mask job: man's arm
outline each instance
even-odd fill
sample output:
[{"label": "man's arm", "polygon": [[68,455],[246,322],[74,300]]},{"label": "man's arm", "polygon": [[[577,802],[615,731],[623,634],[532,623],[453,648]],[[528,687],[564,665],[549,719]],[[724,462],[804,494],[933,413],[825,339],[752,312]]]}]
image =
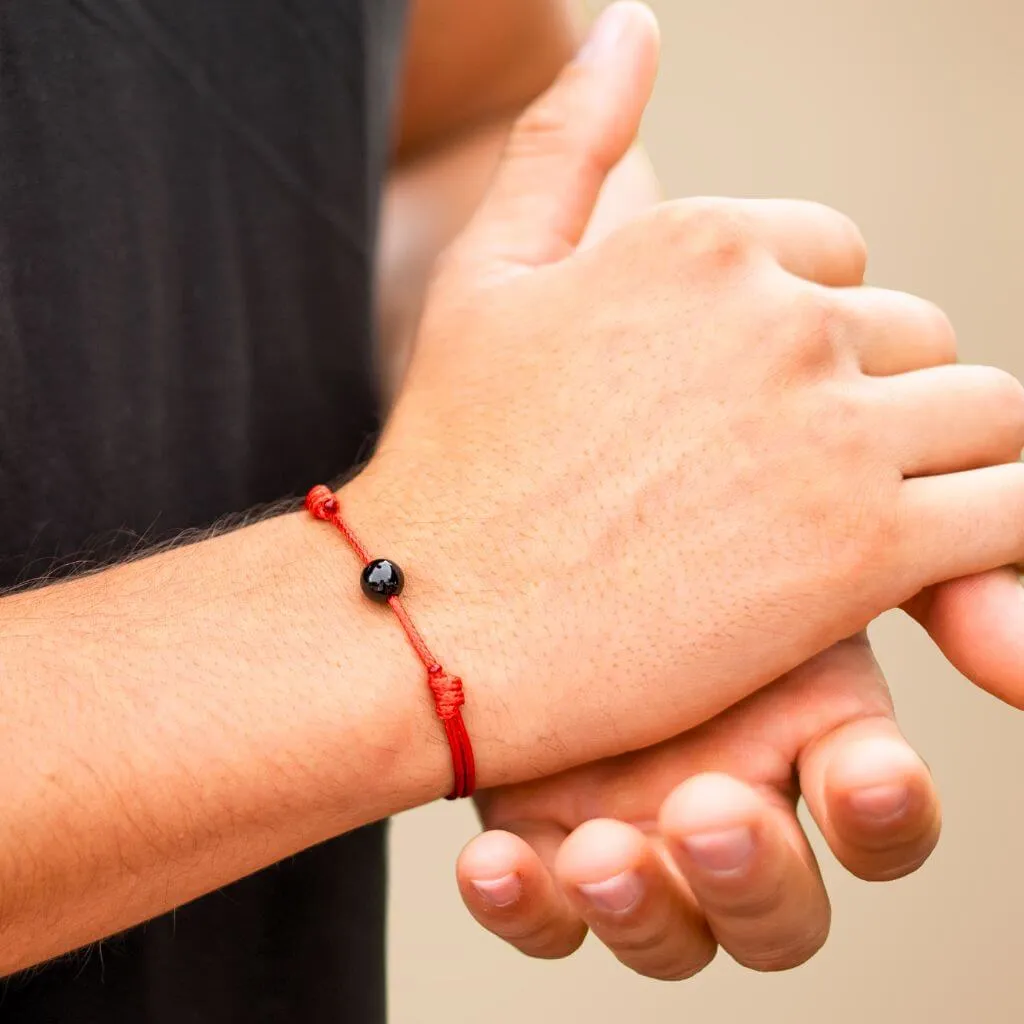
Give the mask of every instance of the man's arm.
[{"label": "man's arm", "polygon": [[[4,768],[0,809],[0,975],[19,969],[145,919],[336,834],[444,794],[450,774],[443,737],[436,727],[418,663],[385,611],[360,598],[357,562],[333,531],[295,513],[70,582],[0,600],[0,749]],[[365,523],[369,537],[383,530]]]},{"label": "man's arm", "polygon": [[[395,626],[358,596],[357,567],[339,540],[300,515],[288,515],[68,583],[0,600],[0,682],[4,698],[0,743],[5,768],[0,806],[0,976],[118,931],[336,834],[445,794],[450,781],[449,757],[416,661]],[[470,216],[496,163],[513,116],[552,80],[576,47],[577,27],[562,0],[506,0],[486,6],[466,0],[424,0],[415,10],[385,256],[385,291],[415,296],[416,317],[434,257]],[[484,783],[531,773],[531,766],[487,754],[487,697],[475,681],[472,722]],[[366,519],[359,523],[368,536],[385,536]],[[452,635],[466,629],[453,612]]]},{"label": "man's arm", "polygon": [[[378,303],[380,318],[382,382],[389,397],[393,396],[406,366],[434,261],[467,222],[481,200],[496,167],[515,117],[554,80],[582,42],[586,20],[578,0],[493,0],[485,5],[473,0],[417,0],[412,4],[392,169],[384,200],[378,261]],[[609,176],[583,242],[591,242],[660,200],[658,182],[642,149],[636,144]]]},{"label": "man's arm", "polygon": [[[966,472],[1024,444],[1023,393],[1007,376],[961,366],[926,375],[936,415],[921,417],[918,390],[885,399],[901,426],[899,451],[871,425],[879,407],[851,367],[860,359],[924,359],[942,344],[927,307],[910,298],[866,292],[859,308],[821,283],[857,276],[864,254],[845,218],[810,204],[708,203],[668,206],[592,251],[541,268],[524,261],[577,243],[605,172],[625,154],[652,83],[657,45],[649,14],[628,3],[615,8],[626,35],[595,49],[523,118],[486,211],[463,238],[431,296],[423,342],[377,455],[341,496],[346,513],[375,551],[403,561],[418,626],[468,686],[468,716],[482,787],[531,778],[658,742],[700,723],[930,583],[1024,558],[1024,479],[1013,465]],[[1,746],[5,768],[0,808],[0,971],[11,971],[142,920],[336,833],[446,792],[451,770],[418,662],[385,610],[360,600],[355,559],[330,529],[293,514],[76,581],[0,600]],[[942,450],[947,423],[965,424],[948,468],[906,481],[900,464]],[[818,274],[815,284],[782,270],[783,264]],[[849,481],[867,481],[851,511]]]}]

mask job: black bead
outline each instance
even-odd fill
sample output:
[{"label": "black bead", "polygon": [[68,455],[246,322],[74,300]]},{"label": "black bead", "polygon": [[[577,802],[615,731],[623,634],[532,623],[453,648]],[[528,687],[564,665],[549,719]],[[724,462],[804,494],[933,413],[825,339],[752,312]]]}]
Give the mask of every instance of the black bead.
[{"label": "black bead", "polygon": [[404,575],[400,567],[395,563],[387,559],[376,559],[368,564],[364,569],[361,575],[361,587],[365,595],[374,601],[383,604],[387,602],[389,598],[400,595],[404,587]]}]

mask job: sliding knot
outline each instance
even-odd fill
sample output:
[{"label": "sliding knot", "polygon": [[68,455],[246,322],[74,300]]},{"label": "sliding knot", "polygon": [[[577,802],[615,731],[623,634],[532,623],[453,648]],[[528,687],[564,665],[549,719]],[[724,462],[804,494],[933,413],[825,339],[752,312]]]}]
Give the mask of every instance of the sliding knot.
[{"label": "sliding knot", "polygon": [[442,721],[449,721],[455,717],[465,702],[462,680],[458,676],[453,676],[446,672],[440,664],[434,664],[428,668],[428,684],[434,699],[436,713]]},{"label": "sliding knot", "polygon": [[306,509],[317,519],[327,521],[338,512],[339,506],[337,498],[329,488],[323,485],[316,485],[308,493],[305,500]]}]

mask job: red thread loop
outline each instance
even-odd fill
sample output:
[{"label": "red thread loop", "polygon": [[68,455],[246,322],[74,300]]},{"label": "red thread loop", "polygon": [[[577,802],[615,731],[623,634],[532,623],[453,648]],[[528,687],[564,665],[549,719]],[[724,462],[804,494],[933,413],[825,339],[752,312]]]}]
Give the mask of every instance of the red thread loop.
[{"label": "red thread loop", "polygon": [[459,677],[450,675],[439,665],[434,665],[428,669],[428,683],[434,698],[436,712],[441,721],[446,721],[458,714],[465,701],[462,682]]},{"label": "red thread loop", "polygon": [[[470,796],[475,788],[475,760],[471,742],[460,711],[465,701],[462,679],[447,673],[434,656],[413,623],[399,597],[391,596],[387,602],[397,618],[417,656],[426,670],[427,682],[433,697],[436,714],[443,724],[451,753],[453,770],[453,785],[447,800]],[[339,501],[334,493],[324,485],[316,485],[308,493],[305,500],[306,509],[317,519],[332,523],[346,539],[365,567],[371,560],[366,550],[342,517]]]},{"label": "red thread loop", "polygon": [[320,520],[329,521],[333,515],[339,511],[339,503],[333,492],[327,487],[323,485],[317,485],[308,492],[305,501],[306,508],[314,517]]}]

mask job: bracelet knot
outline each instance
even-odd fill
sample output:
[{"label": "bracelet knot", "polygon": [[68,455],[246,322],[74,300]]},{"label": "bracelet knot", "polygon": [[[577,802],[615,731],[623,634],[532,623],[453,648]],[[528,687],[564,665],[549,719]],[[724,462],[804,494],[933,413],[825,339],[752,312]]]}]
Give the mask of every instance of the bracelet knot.
[{"label": "bracelet knot", "polygon": [[329,488],[323,485],[317,485],[308,492],[305,501],[306,509],[317,519],[327,521],[338,512],[339,506],[337,498]]},{"label": "bracelet knot", "polygon": [[465,702],[462,680],[458,676],[454,676],[446,672],[441,665],[436,664],[428,667],[428,684],[434,699],[436,714],[443,721],[453,719]]}]

